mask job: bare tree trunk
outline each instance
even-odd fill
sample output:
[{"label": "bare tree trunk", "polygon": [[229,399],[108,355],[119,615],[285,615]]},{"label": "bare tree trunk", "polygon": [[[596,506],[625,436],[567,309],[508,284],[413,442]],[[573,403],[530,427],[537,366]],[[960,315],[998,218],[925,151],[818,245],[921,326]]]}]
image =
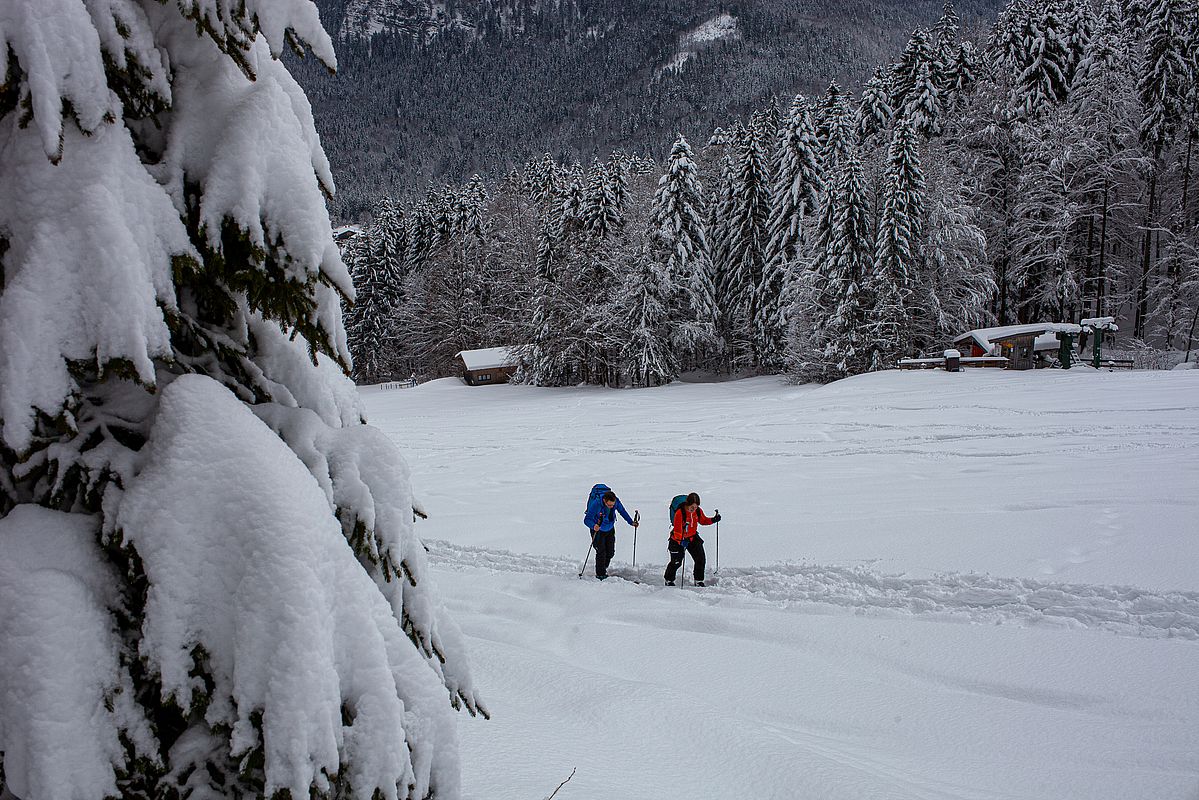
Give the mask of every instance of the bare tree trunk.
[{"label": "bare tree trunk", "polygon": [[[1084,292],[1093,291],[1095,283],[1095,255],[1094,250],[1095,228],[1095,214],[1091,212],[1088,216],[1084,284]],[[1096,316],[1096,301],[1093,295],[1089,304],[1090,316]]]},{"label": "bare tree trunk", "polygon": [[1103,189],[1102,212],[1098,263],[1097,268],[1095,317],[1105,316],[1107,283],[1106,272],[1107,230],[1109,215],[1109,203],[1110,187],[1108,182],[1105,178]]},{"label": "bare tree trunk", "polygon": [[1153,258],[1154,230],[1154,221],[1156,201],[1157,175],[1158,170],[1156,164],[1150,177],[1149,194],[1145,217],[1142,256],[1141,274],[1136,296],[1136,308],[1134,322],[1134,337],[1145,340],[1148,306],[1148,287]]}]

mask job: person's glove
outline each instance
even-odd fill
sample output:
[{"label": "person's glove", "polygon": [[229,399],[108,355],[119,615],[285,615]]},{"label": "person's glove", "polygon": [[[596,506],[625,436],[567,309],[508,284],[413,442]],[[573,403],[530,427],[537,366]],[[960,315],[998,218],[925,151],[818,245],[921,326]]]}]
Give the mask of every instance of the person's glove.
[{"label": "person's glove", "polygon": [[593,532],[598,533],[598,532],[600,528],[600,524],[597,522],[593,527]]},{"label": "person's glove", "polygon": [[718,514],[717,512],[713,518],[712,517],[713,522],[719,522],[721,519],[721,515],[718,511]]},{"label": "person's glove", "polygon": [[631,522],[631,526],[635,528],[639,528],[639,522],[635,521],[632,524]]}]

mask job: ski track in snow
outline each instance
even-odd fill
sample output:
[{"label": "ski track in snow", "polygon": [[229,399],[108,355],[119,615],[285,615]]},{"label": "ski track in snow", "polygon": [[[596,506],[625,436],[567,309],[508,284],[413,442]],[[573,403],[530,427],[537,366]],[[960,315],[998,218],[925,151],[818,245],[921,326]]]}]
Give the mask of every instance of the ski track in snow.
[{"label": "ski track in snow", "polygon": [[[826,606],[872,615],[909,614],[933,619],[976,624],[1013,624],[1098,629],[1129,636],[1199,640],[1199,592],[1178,591],[1158,592],[1133,587],[1059,583],[1022,578],[1005,578],[974,574],[942,574],[923,579],[878,573],[862,567],[783,563],[757,567],[723,568],[696,597],[714,605],[735,597],[783,608]],[[493,571],[556,575],[574,579],[580,562],[565,558],[459,545],[441,540],[425,540],[433,567],[453,570],[484,569]],[[664,564],[636,569],[614,562],[609,574],[644,582],[630,585],[640,591],[659,591]]]}]

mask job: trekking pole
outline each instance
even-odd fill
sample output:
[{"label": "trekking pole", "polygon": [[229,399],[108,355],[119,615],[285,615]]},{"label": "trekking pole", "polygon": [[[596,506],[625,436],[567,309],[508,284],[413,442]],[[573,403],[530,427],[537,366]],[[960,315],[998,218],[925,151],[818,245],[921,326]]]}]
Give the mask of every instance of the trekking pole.
[{"label": "trekking pole", "polygon": [[[714,573],[719,575],[719,520],[718,518],[715,524],[716,528],[716,551],[715,555],[716,555],[715,561],[716,561]],[[720,514],[718,507],[715,511],[715,516],[719,518]]]},{"label": "trekking pole", "polygon": [[635,570],[636,564],[636,553],[637,531],[637,526],[639,523],[639,510],[635,510],[634,521],[634,537],[633,552],[632,565]]},{"label": "trekking pole", "polygon": [[591,537],[591,542],[578,576],[580,579],[583,577],[590,554],[594,546],[595,533],[593,530]]}]

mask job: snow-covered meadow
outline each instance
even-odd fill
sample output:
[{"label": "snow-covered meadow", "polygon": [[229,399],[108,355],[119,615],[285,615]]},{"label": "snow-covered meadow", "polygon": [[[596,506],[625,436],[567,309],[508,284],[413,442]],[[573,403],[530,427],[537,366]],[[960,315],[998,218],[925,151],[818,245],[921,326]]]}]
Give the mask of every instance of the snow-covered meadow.
[{"label": "snow-covered meadow", "polygon": [[[410,389],[362,391],[371,419],[404,449],[429,520],[422,523],[442,596],[467,635],[477,679],[494,719],[461,718],[466,797],[540,799],[578,768],[557,798],[681,796],[695,798],[1051,798],[1196,800],[1199,786],[1199,373],[1187,372],[1100,373],[1076,371],[871,374],[819,388],[760,379],[632,391],[465,386],[452,378]],[[719,579],[702,591],[574,578],[588,542],[580,519],[587,490],[601,480],[644,516],[633,571],[631,530],[619,523],[616,571],[657,579],[665,559],[666,505],[672,495],[693,489],[722,514]],[[709,567],[714,566],[715,536],[707,529]]]}]

